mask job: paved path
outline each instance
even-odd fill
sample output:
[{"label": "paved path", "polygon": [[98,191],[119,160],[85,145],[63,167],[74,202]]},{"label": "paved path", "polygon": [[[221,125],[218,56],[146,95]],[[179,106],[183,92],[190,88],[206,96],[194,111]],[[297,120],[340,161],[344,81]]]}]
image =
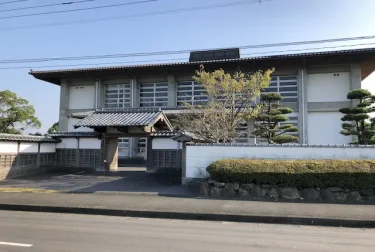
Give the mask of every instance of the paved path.
[{"label": "paved path", "polygon": [[375,248],[375,230],[367,229],[354,229],[275,225],[265,225],[236,223],[149,219],[138,219],[134,218],[55,214],[12,212],[0,211],[1,226],[0,231],[0,251],[61,252],[69,251],[92,252],[101,251],[105,252],[118,251],[145,252],[183,252],[188,251],[201,252],[205,251],[226,252],[248,251],[265,252],[297,251],[302,252],[306,251],[312,252],[327,251],[331,252],[344,251],[373,252]]},{"label": "paved path", "polygon": [[0,187],[15,188],[35,188],[40,189],[55,190],[63,192],[80,193],[98,193],[102,192],[123,193],[138,193],[175,196],[192,196],[191,192],[181,186],[181,178],[175,175],[155,174],[145,173],[146,168],[132,167],[121,168],[117,171],[105,172],[77,172],[54,174],[55,173],[48,174],[36,175],[17,178],[0,181]]}]

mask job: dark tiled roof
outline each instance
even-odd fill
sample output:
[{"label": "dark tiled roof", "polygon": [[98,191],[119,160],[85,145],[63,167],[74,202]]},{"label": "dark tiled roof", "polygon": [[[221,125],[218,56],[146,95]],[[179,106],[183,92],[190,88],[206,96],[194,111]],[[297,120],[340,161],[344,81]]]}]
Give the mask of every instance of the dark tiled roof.
[{"label": "dark tiled roof", "polygon": [[48,136],[55,138],[66,138],[73,137],[90,138],[95,138],[100,136],[100,134],[96,132],[80,132],[76,131],[78,132],[59,132],[48,134]]},{"label": "dark tiled roof", "polygon": [[168,120],[162,111],[157,110],[135,109],[128,109],[126,110],[107,110],[97,111],[90,116],[88,116],[75,125],[75,127],[104,127],[109,126],[113,127],[126,126],[153,126],[162,116],[169,128],[172,128]]},{"label": "dark tiled roof", "polygon": [[151,136],[156,137],[172,137],[177,135],[178,134],[180,133],[176,131],[159,131],[157,132],[151,133]]},{"label": "dark tiled roof", "polygon": [[81,119],[82,119],[88,116],[93,114],[96,111],[83,111],[85,112],[80,112],[72,113],[71,116],[72,118]]},{"label": "dark tiled roof", "polygon": [[164,114],[173,114],[180,113],[187,110],[189,108],[183,107],[162,107],[158,108],[104,108],[100,110],[94,111],[89,111],[72,113],[70,116],[73,118],[79,119],[83,119],[94,114],[96,112],[114,112],[118,113],[129,112],[135,112],[139,111],[146,112],[150,112],[163,111]]},{"label": "dark tiled roof", "polygon": [[206,140],[201,138],[200,137],[193,133],[185,131],[181,132],[180,132],[171,138],[174,140],[180,142],[188,142],[195,141],[199,142],[204,141]]},{"label": "dark tiled roof", "polygon": [[234,62],[249,61],[260,60],[283,59],[294,58],[309,57],[331,55],[342,55],[354,53],[364,53],[375,52],[375,48],[361,48],[363,49],[340,50],[333,51],[313,52],[301,53],[289,54],[273,55],[253,57],[248,57],[233,59],[211,60],[202,61],[186,62],[176,62],[157,64],[126,65],[120,66],[111,66],[91,68],[82,68],[70,69],[54,70],[36,71],[32,71],[28,74],[35,76],[47,74],[65,73],[74,72],[99,71],[126,69],[149,68],[158,67],[173,66],[196,65],[208,63]]},{"label": "dark tiled roof", "polygon": [[48,143],[58,143],[62,141],[60,140],[49,137],[43,136],[19,135],[13,134],[5,134],[1,133],[0,136],[0,141],[16,141],[29,142]]},{"label": "dark tiled roof", "polygon": [[[165,114],[173,114],[178,113],[182,111],[188,110],[190,108],[181,106],[179,107],[160,107],[140,108],[104,108],[100,110],[97,110],[97,112],[156,112],[161,111]],[[89,114],[91,112],[85,112]]]}]

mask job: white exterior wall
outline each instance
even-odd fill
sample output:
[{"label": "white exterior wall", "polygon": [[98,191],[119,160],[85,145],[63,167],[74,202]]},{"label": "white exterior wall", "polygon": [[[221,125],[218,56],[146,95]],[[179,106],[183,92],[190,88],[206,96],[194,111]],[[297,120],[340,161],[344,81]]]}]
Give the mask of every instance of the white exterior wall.
[{"label": "white exterior wall", "polygon": [[41,153],[55,153],[56,149],[56,144],[54,143],[41,143],[40,150]]},{"label": "white exterior wall", "polygon": [[181,149],[182,147],[181,143],[180,143],[169,138],[153,138],[152,143],[152,149]]},{"label": "white exterior wall", "polygon": [[78,146],[78,142],[76,138],[61,138],[62,142],[56,144],[56,148],[61,149],[76,149]]},{"label": "white exterior wall", "polygon": [[[366,89],[372,93],[373,94],[375,94],[375,72],[374,72],[371,74],[365,79],[361,82],[361,87],[362,89]],[[371,113],[370,114],[371,117],[375,117],[375,112]]]},{"label": "white exterior wall", "polygon": [[307,102],[327,102],[348,101],[346,97],[350,89],[350,73],[346,72],[341,72],[337,73],[333,73],[311,74],[307,74],[307,81],[306,79],[307,87]]},{"label": "white exterior wall", "polygon": [[70,87],[69,98],[69,109],[94,109],[95,105],[95,85],[92,85],[88,86],[72,86]]},{"label": "white exterior wall", "polygon": [[343,114],[339,112],[308,112],[307,122],[308,126],[308,135],[307,133],[308,140],[308,144],[349,144],[352,140],[350,136],[345,136],[339,133],[342,129],[341,125],[342,123],[341,118]]},{"label": "white exterior wall", "polygon": [[38,143],[21,143],[20,146],[20,152],[23,153],[38,153]]},{"label": "white exterior wall", "polygon": [[361,88],[369,90],[372,94],[375,94],[375,72],[372,73],[365,79],[361,82]]},{"label": "white exterior wall", "polygon": [[101,149],[101,140],[96,138],[80,138],[79,141],[79,145],[80,149]]},{"label": "white exterior wall", "polygon": [[18,146],[17,142],[0,142],[0,153],[17,153],[18,147]]},{"label": "white exterior wall", "polygon": [[293,146],[289,147],[285,146],[281,147],[269,146],[213,146],[186,146],[186,178],[204,178],[208,176],[206,169],[213,162],[223,159],[240,158],[263,159],[280,159],[282,160],[295,159],[375,159],[375,147],[333,147]]},{"label": "white exterior wall", "polygon": [[74,124],[75,126],[80,120],[81,122],[81,119],[69,118],[68,121],[68,132],[77,131],[82,132],[91,131],[89,132],[93,131],[93,129],[85,127],[80,127],[76,129],[74,128]]}]

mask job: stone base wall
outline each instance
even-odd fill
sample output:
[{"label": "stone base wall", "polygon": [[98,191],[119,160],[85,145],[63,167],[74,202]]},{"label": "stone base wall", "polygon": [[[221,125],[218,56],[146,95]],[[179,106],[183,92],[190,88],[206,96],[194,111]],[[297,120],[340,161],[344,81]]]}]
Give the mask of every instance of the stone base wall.
[{"label": "stone base wall", "polygon": [[41,153],[40,156],[39,167],[38,164],[38,153],[23,153],[19,154],[0,154],[0,181],[7,178],[11,178],[24,176],[34,174],[42,173],[46,171],[48,167],[53,166],[55,157],[55,153]]},{"label": "stone base wall", "polygon": [[209,179],[200,183],[199,194],[201,197],[224,198],[231,198],[248,200],[267,199],[276,201],[281,200],[306,201],[318,201],[341,202],[360,202],[371,201],[375,202],[375,196],[374,192],[375,188],[366,190],[353,190],[334,187],[326,188],[308,188],[300,190],[296,188],[292,188],[274,187],[266,184],[260,185],[253,184],[223,183]]},{"label": "stone base wall", "polygon": [[100,149],[81,149],[77,151],[76,149],[56,149],[56,153],[22,153],[18,154],[8,153],[0,153],[0,180],[11,178],[20,177],[28,175],[49,172],[71,171],[82,170],[94,170],[101,167],[102,159]]}]

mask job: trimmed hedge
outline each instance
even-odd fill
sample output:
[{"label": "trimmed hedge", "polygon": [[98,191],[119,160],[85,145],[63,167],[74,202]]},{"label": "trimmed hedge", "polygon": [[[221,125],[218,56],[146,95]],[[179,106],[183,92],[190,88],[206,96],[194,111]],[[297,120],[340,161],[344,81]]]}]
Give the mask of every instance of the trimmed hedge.
[{"label": "trimmed hedge", "polygon": [[213,179],[222,182],[232,182],[262,184],[268,184],[273,186],[305,188],[317,187],[321,188],[334,187],[339,187],[347,189],[366,189],[375,187],[375,161],[369,160],[264,160],[242,159],[224,159],[213,163],[206,168]]}]

